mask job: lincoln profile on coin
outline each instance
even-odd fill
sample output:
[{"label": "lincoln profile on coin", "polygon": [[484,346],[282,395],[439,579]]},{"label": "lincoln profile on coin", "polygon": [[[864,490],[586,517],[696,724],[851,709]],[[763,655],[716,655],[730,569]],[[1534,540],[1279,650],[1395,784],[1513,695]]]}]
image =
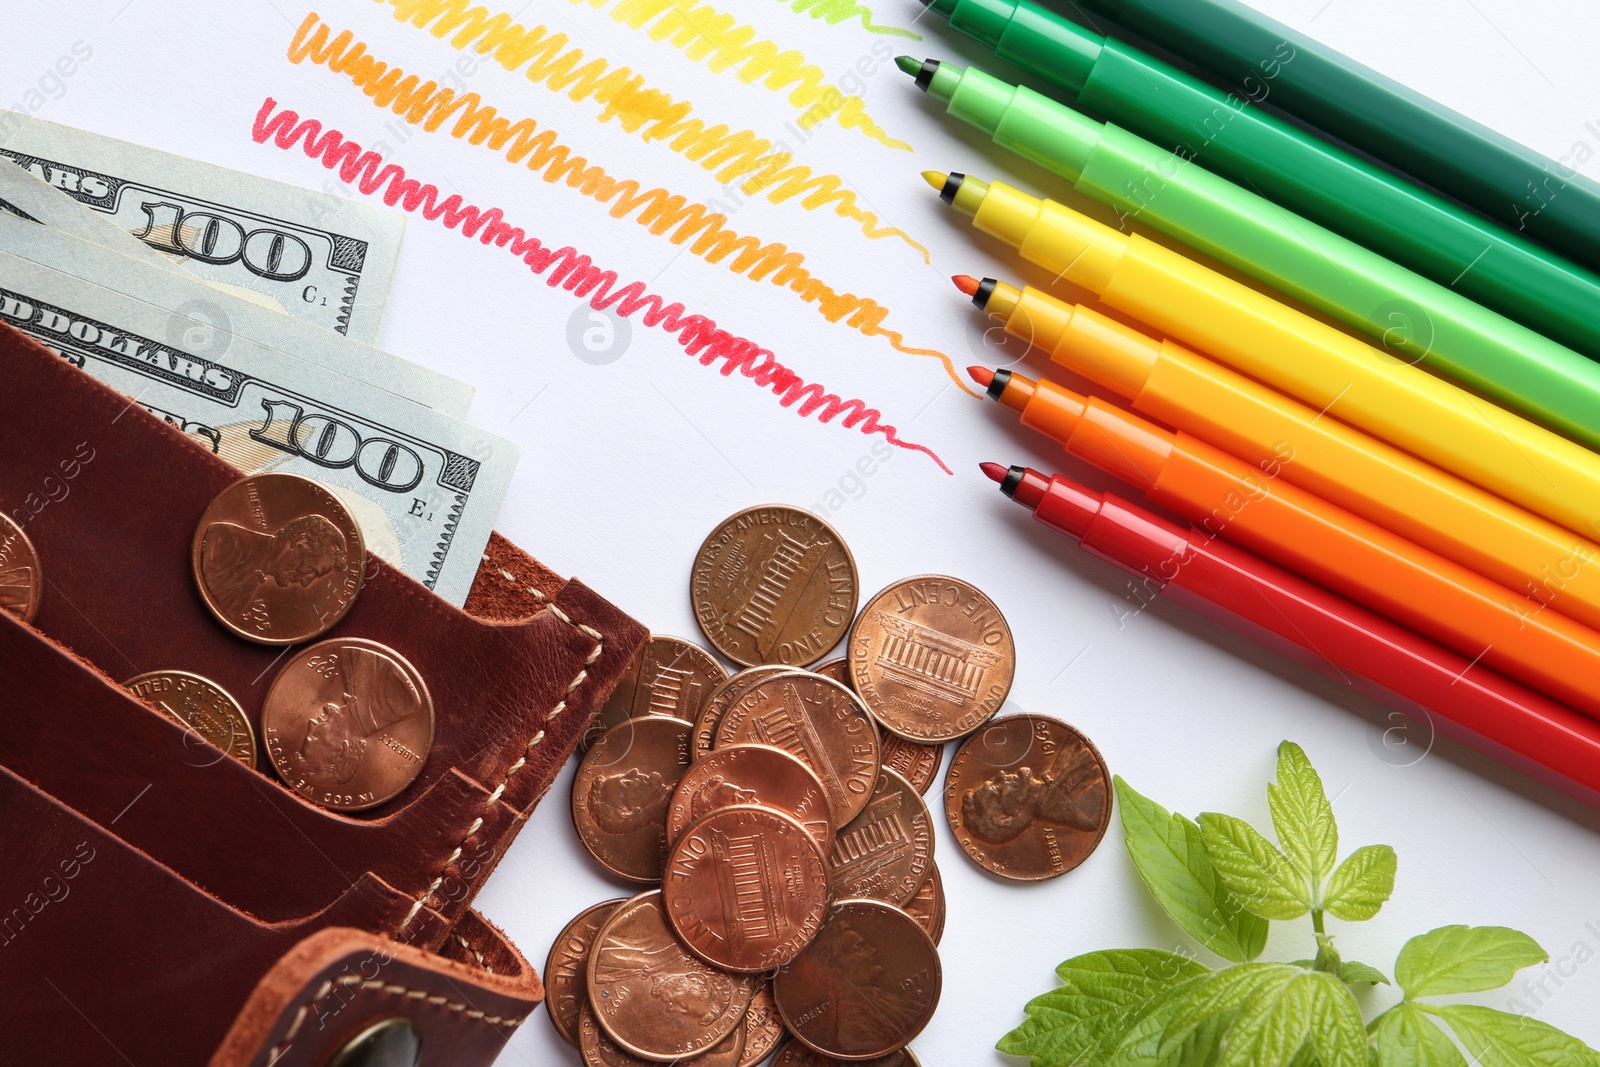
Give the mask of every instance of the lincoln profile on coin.
[{"label": "lincoln profile on coin", "polygon": [[201,564],[207,590],[229,618],[243,618],[263,583],[273,582],[279,587],[308,586],[330,573],[345,573],[349,567],[349,547],[344,535],[333,522],[318,513],[297,517],[274,533],[264,533],[229,522],[212,522],[204,533]]},{"label": "lincoln profile on coin", "polygon": [[326,702],[317,716],[308,722],[305,737],[293,760],[306,779],[319,786],[334,787],[350,781],[360,769],[369,737],[414,714],[423,707],[420,693],[394,660],[366,648],[348,647],[339,651],[339,666],[343,689],[343,700]]},{"label": "lincoln profile on coin", "polygon": [[709,812],[726,806],[755,804],[759,802],[759,795],[755,790],[745,789],[726,781],[722,776],[716,775],[695,791],[691,800],[690,821],[696,820]]},{"label": "lincoln profile on coin", "polygon": [[884,968],[878,961],[878,949],[847,920],[837,920],[839,927],[832,936],[819,939],[812,949],[815,965],[825,973],[846,976],[846,980],[832,985],[828,991],[830,1010],[813,1025],[832,1031],[831,1045],[846,1048],[877,1045],[900,1029],[919,1009],[918,1002],[904,988],[886,984],[882,981]]},{"label": "lincoln profile on coin", "polygon": [[586,800],[592,819],[603,831],[610,834],[625,834],[634,832],[652,824],[662,825],[673,785],[658,772],[630,769],[620,773],[596,778],[590,785]]},{"label": "lincoln profile on coin", "polygon": [[674,944],[658,945],[619,938],[614,942],[602,946],[605,966],[601,970],[607,985],[648,980],[648,994],[668,1012],[707,1026],[718,1019],[726,1009],[733,996],[733,979],[727,975],[698,967],[685,971],[681,950]]},{"label": "lincoln profile on coin", "polygon": [[997,846],[1017,839],[1038,820],[1089,833],[1098,829],[1105,801],[1105,782],[1095,758],[1085,750],[1078,749],[1064,767],[1049,769],[1038,775],[1028,766],[1021,766],[1014,772],[999,768],[965,793],[962,802],[963,823],[973,835]]}]

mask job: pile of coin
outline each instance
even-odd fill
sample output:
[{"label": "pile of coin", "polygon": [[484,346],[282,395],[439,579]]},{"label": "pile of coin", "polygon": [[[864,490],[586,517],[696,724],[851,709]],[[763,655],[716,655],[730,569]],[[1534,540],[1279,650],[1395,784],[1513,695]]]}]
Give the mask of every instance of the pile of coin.
[{"label": "pile of coin", "polygon": [[[272,473],[245,477],[220,493],[200,519],[190,548],[193,572],[203,603],[228,632],[256,643],[287,646],[320,638],[347,615],[360,589],[367,557],[360,529],[340,499],[320,484],[298,476]],[[433,705],[423,678],[401,654],[375,641],[340,637],[312,644],[289,657],[270,685],[260,712],[268,759],[284,782],[307,800],[342,812],[368,809],[395,797],[418,776],[431,748],[434,726]],[[186,670],[164,669],[141,673],[123,684],[131,693],[211,745],[253,768],[257,761],[257,739],[249,719],[235,698],[215,682]],[[13,543],[0,530],[0,564]]]},{"label": "pile of coin", "polygon": [[[589,909],[562,931],[546,967],[547,1002],[558,1031],[577,1046],[590,1067],[669,1061],[745,1067],[763,1062],[791,1030],[802,1044],[788,1059],[797,1063],[875,1058],[900,1051],[927,1024],[937,1003],[941,975],[936,945],[945,918],[942,891],[932,864],[932,819],[916,787],[881,762],[878,730],[857,697],[843,685],[816,672],[753,669],[732,676],[708,691],[694,721],[645,711],[607,728],[585,753],[574,778],[571,809],[580,837],[599,863],[617,877],[658,888]],[[654,639],[642,659],[671,673],[673,660],[655,655],[676,639]]]},{"label": "pile of coin", "polygon": [[[650,890],[586,910],[561,933],[547,963],[548,1007],[559,1034],[578,1047],[587,1067],[669,1062],[752,1067],[774,1053],[785,1067],[868,1061],[894,1067],[917,1063],[907,1044],[931,1020],[942,980],[936,945],[944,926],[945,902],[933,855],[933,820],[922,797],[937,777],[944,743],[974,735],[957,755],[945,807],[964,849],[988,869],[1012,878],[1050,877],[1088,853],[1061,838],[1096,818],[1103,833],[1104,766],[1071,728],[1037,716],[996,719],[1016,671],[1014,645],[1005,618],[982,591],[956,578],[920,575],[885,587],[859,613],[856,563],[838,533],[815,515],[771,505],[737,513],[708,535],[692,567],[691,598],[696,620],[715,651],[744,668],[730,677],[707,650],[681,638],[654,635],[641,650],[599,721],[573,781],[572,809],[580,840],[607,871]],[[843,639],[845,657],[816,663]]]}]

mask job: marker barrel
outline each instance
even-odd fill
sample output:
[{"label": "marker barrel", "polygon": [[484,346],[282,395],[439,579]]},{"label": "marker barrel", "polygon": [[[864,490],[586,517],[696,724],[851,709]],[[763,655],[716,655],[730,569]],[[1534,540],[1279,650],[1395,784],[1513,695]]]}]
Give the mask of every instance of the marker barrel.
[{"label": "marker barrel", "polygon": [[973,216],[974,226],[1015,246],[1026,259],[1100,296],[1102,302],[1237,370],[1520,505],[1579,534],[1591,535],[1600,519],[1600,457],[1584,447],[1489,403],[1389,354],[1138,235],[1124,234],[1053,201],[1041,200],[999,182],[990,183]]},{"label": "marker barrel", "polygon": [[1064,423],[1074,403],[1079,409],[1078,424],[1065,435],[1067,451],[1138,487],[1153,502],[1174,510],[1212,536],[1221,536],[1422,633],[1465,655],[1502,671],[1594,717],[1600,718],[1600,634],[1283,480],[1280,465],[1254,467],[1186,434],[1168,431],[1098,399],[1059,390],[1057,422]]},{"label": "marker barrel", "polygon": [[1075,189],[1325,313],[1389,347],[1397,361],[1417,362],[1575,440],[1600,448],[1600,364],[1453,291],[1116,126],[1097,122],[1026,87],[1014,86],[973,69],[940,68],[928,90],[937,95],[953,84],[948,100],[949,113],[986,129],[998,143],[1072,181]]},{"label": "marker barrel", "polygon": [[[1127,399],[1137,412],[1202,440],[1249,464],[1278,466],[1286,480],[1534,600],[1545,602],[1591,628],[1600,629],[1600,546],[1549,521],[1172,342],[1152,338],[1084,306],[1068,304],[1031,287],[1018,291],[1005,287],[1012,308],[1004,323],[1007,333],[1043,348],[1054,361]],[[1060,386],[1040,380],[1022,413],[1029,424],[1053,437],[1060,431],[1043,415]]]},{"label": "marker barrel", "polygon": [[1164,149],[1180,153],[1219,175],[1589,357],[1600,357],[1600,277],[1531,241],[1268,113],[1260,104],[1276,102],[1277,86],[1301,54],[1283,39],[1254,59],[1253,68],[1232,94],[1216,88],[1122,42],[1095,33],[1027,0],[951,0],[933,6],[949,16],[951,26],[994,48],[997,55],[1073,95],[1076,108],[1099,115]]},{"label": "marker barrel", "polygon": [[[1267,17],[1236,0],[1082,0],[1085,7],[1135,30],[1145,39],[1197,66],[1219,84],[1243,93],[1262,74],[1260,63],[1285,44],[1294,50],[1294,60],[1282,65],[1273,81],[1273,106],[1593,269],[1600,270],[1600,185],[1560,161],[1552,160]],[[1573,133],[1591,152],[1600,139],[1600,122]]]},{"label": "marker barrel", "polygon": [[1140,585],[1134,592],[1141,601],[1156,593],[1379,701],[1593,807],[1600,808],[1600,724],[1237,547],[1182,528],[1111,494],[1101,494],[1058,476],[1053,477],[1034,514],[1042,522],[1080,541],[1085,550],[1129,573]]}]

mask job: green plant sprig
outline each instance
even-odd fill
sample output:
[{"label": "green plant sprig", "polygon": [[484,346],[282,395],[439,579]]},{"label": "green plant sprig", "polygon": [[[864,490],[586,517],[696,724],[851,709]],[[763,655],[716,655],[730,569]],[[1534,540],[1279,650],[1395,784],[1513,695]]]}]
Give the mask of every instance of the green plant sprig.
[{"label": "green plant sprig", "polygon": [[[1340,958],[1325,917],[1351,922],[1372,919],[1392,894],[1398,859],[1390,845],[1363,845],[1338,862],[1338,828],[1320,777],[1298,744],[1282,743],[1275,780],[1266,789],[1276,844],[1240,818],[1205,812],[1196,821],[1168,811],[1116,777],[1115,786],[1128,851],[1145,885],[1177,926],[1231,965],[1215,970],[1182,953],[1145,949],[1098,951],[1067,960],[1056,969],[1063,985],[1028,1002],[1025,1021],[998,1042],[1000,1052],[1031,1057],[1035,1067],[1467,1067],[1468,1061],[1488,1067],[1600,1067],[1600,1052],[1539,1020],[1478,1005],[1434,1002],[1425,998],[1491,990],[1506,985],[1518,970],[1549,959],[1530,936],[1504,927],[1445,926],[1412,938],[1400,950],[1393,969],[1402,1000],[1366,1022],[1351,986],[1391,982],[1377,967]],[[1296,921],[1309,916],[1315,956],[1290,963],[1259,962],[1271,921]]]}]

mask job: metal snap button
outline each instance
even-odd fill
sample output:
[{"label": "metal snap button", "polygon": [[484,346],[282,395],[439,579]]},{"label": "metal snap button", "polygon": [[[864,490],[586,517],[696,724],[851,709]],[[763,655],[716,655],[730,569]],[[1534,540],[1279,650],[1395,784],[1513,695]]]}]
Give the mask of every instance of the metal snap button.
[{"label": "metal snap button", "polygon": [[403,1017],[393,1017],[373,1023],[355,1036],[333,1055],[325,1067],[415,1067],[420,1062],[422,1046],[420,1036],[411,1021]]}]

